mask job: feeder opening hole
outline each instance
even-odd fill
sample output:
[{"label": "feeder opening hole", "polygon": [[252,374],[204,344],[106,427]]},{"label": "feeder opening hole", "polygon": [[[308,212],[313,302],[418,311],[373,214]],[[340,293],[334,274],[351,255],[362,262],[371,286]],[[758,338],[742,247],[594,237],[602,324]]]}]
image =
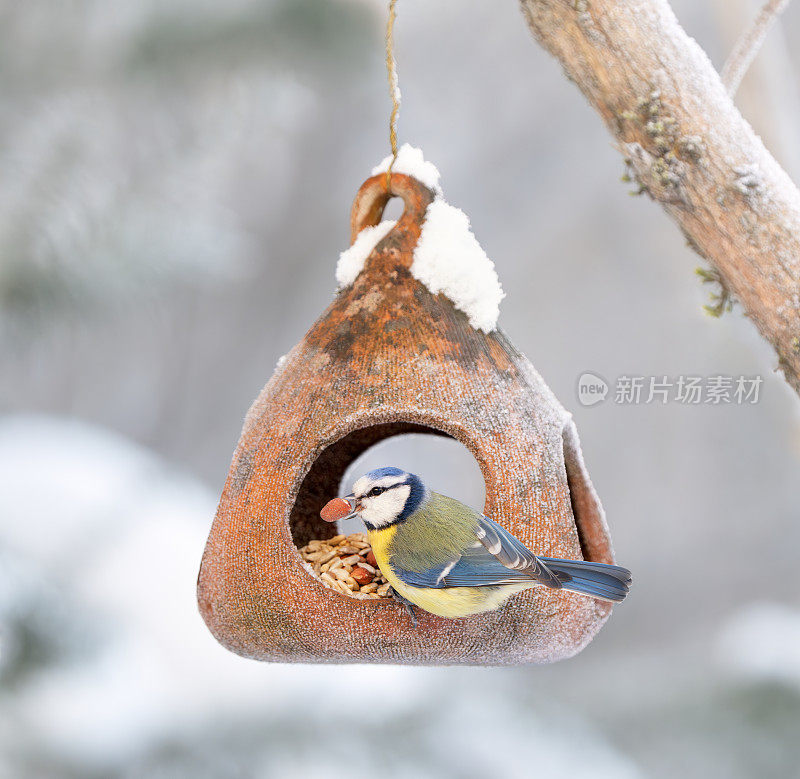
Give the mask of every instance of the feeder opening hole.
[{"label": "feeder opening hole", "polygon": [[290,516],[290,528],[295,546],[306,569],[326,587],[352,597],[381,598],[390,595],[390,586],[379,569],[369,546],[363,523],[359,519],[325,522],[318,513],[333,498],[350,493],[356,480],[369,471],[382,466],[392,465],[417,474],[434,490],[447,494],[475,507],[483,507],[485,498],[485,482],[478,463],[464,445],[444,432],[416,423],[394,422],[359,429],[330,444],[319,455],[303,480]]},{"label": "feeder opening hole", "polygon": [[395,422],[361,428],[330,444],[319,454],[301,483],[289,520],[292,538],[298,549],[312,540],[323,539],[342,533],[364,532],[363,524],[357,518],[334,524],[324,522],[318,515],[329,499],[349,493],[358,478],[374,468],[392,465],[419,475],[431,489],[446,494],[481,510],[485,502],[485,481],[479,465],[465,446],[442,431],[417,423]]},{"label": "feeder opening hole", "polygon": [[[356,480],[366,473],[377,468],[390,465],[418,475],[433,490],[457,499],[466,505],[482,510],[485,502],[485,483],[479,466],[470,452],[459,442],[448,436],[419,433],[412,433],[390,437],[374,445],[360,455],[347,469],[341,483],[339,494],[350,494]],[[339,533],[363,532],[363,526],[357,518],[339,522]]]}]

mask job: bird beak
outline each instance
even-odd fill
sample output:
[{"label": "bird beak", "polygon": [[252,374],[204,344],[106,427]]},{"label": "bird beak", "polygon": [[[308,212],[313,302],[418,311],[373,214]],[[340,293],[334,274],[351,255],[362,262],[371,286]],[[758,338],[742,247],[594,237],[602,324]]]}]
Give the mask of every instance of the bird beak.
[{"label": "bird beak", "polygon": [[349,503],[351,508],[351,512],[341,519],[349,519],[355,517],[361,507],[357,503],[355,497],[353,493],[343,496],[343,499]]},{"label": "bird beak", "polygon": [[330,522],[335,522],[341,520],[349,519],[355,516],[361,508],[357,504],[355,497],[351,494],[342,498],[335,498],[329,501],[320,511],[320,517],[323,521]]}]

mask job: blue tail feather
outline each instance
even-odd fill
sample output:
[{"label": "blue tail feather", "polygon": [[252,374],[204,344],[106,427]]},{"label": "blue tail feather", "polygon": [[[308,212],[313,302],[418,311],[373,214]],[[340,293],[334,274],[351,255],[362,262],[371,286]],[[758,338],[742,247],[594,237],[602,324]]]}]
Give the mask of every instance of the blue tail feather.
[{"label": "blue tail feather", "polygon": [[631,582],[631,572],[619,566],[573,560],[564,560],[552,558],[539,558],[551,572],[557,576],[561,583],[562,588],[587,595],[615,602],[621,602],[628,593]]}]

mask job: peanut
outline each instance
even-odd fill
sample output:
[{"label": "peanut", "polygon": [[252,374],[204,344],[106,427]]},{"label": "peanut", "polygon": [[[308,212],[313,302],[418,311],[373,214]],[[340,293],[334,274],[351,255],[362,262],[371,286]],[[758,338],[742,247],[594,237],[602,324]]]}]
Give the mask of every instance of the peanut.
[{"label": "peanut", "polygon": [[312,540],[298,550],[307,570],[315,575],[325,587],[348,596],[361,599],[380,599],[386,597],[390,590],[390,586],[377,565],[377,561],[365,534],[356,533],[348,536],[340,535],[324,540]]},{"label": "peanut", "polygon": [[351,574],[352,578],[361,586],[371,583],[374,577],[373,573],[360,566],[354,568]]}]

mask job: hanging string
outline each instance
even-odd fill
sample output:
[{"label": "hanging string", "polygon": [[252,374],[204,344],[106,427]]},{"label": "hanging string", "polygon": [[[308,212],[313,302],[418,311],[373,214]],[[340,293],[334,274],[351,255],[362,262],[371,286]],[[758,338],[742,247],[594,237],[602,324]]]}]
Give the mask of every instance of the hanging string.
[{"label": "hanging string", "polygon": [[386,187],[390,188],[392,168],[396,161],[398,153],[397,128],[397,121],[399,113],[401,98],[398,80],[396,60],[394,54],[394,24],[396,16],[395,8],[397,0],[390,0],[389,5],[386,32],[386,63],[390,95],[392,102],[392,107],[389,124],[389,135],[392,157],[386,173]]}]

